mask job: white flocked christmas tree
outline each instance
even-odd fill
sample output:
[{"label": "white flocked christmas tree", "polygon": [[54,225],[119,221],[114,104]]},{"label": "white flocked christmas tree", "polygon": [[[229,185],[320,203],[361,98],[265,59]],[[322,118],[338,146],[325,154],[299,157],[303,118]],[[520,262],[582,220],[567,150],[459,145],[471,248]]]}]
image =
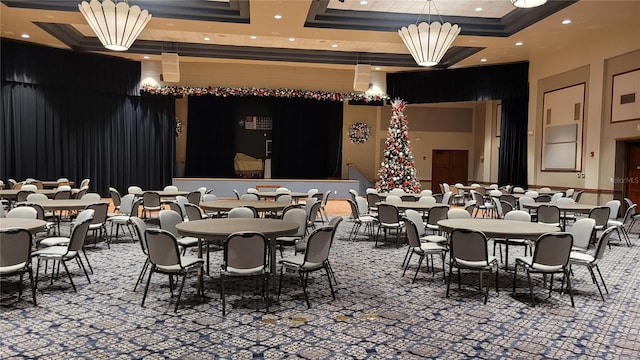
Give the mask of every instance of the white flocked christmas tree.
[{"label": "white flocked christmas tree", "polygon": [[404,115],[406,105],[404,101],[397,99],[392,102],[392,115],[385,144],[385,148],[380,168],[378,171],[378,180],[375,187],[381,192],[386,192],[399,187],[408,193],[419,193],[421,189],[421,185],[416,176],[416,170],[410,145],[407,121]]}]

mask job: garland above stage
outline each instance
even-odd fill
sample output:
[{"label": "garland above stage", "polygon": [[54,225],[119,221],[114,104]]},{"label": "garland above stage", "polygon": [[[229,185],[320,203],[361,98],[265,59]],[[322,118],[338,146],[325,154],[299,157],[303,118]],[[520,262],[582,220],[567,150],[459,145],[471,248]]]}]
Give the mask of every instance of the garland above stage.
[{"label": "garland above stage", "polygon": [[146,95],[155,95],[181,97],[185,96],[197,96],[210,95],[222,97],[240,96],[241,97],[249,96],[266,97],[297,98],[311,99],[329,101],[336,101],[351,100],[367,102],[389,100],[388,96],[383,94],[347,93],[341,93],[321,91],[315,91],[295,89],[277,89],[257,88],[207,87],[166,86],[155,86],[143,84],[140,90],[141,94]]}]

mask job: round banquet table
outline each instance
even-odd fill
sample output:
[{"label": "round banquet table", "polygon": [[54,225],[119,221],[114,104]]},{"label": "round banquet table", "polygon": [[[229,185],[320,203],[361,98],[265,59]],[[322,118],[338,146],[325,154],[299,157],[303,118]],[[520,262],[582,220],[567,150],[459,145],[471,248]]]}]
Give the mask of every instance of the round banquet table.
[{"label": "round banquet table", "polygon": [[149,190],[137,191],[135,190],[131,192],[130,193],[137,196],[142,196],[144,192],[152,192],[157,193],[161,197],[168,197],[185,196],[189,194],[189,191],[177,190]]},{"label": "round banquet table", "polygon": [[14,218],[0,218],[0,229],[19,228],[23,228],[28,230],[32,233],[36,233],[45,229],[46,222],[42,220],[36,219]]},{"label": "round banquet table", "polygon": [[270,211],[280,211],[290,204],[273,201],[249,200],[217,200],[213,201],[206,201],[200,203],[200,207],[205,210],[214,211],[227,211],[232,209],[236,207],[246,206],[250,206],[254,208],[259,212]]},{"label": "round banquet table", "polygon": [[[221,219],[207,219],[183,222],[176,225],[176,229],[180,235],[222,242],[232,233],[245,231],[250,232],[260,232],[269,240],[270,248],[270,269],[272,274],[276,274],[276,243],[275,238],[279,236],[292,235],[296,233],[298,229],[298,225],[293,222],[276,219],[252,218],[225,218]],[[202,245],[200,241],[198,243],[198,255],[202,258]]]},{"label": "round banquet table", "polygon": [[559,208],[560,211],[565,212],[571,212],[588,213],[594,208],[598,205],[593,205],[578,203],[570,203],[572,204],[541,202],[535,202],[533,203],[526,203],[521,205],[527,209],[536,209],[543,205],[553,205]]},{"label": "round banquet table", "polygon": [[[281,194],[274,191],[260,191],[256,194],[261,198],[274,198]],[[293,199],[297,199],[304,198],[308,197],[308,193],[304,192],[292,192],[288,193],[284,193],[290,195]]]},{"label": "round banquet table", "polygon": [[[14,200],[16,198],[17,194],[17,193],[22,190],[16,189],[3,189],[5,190],[0,190],[0,198],[5,198],[10,200]],[[34,192],[37,193],[46,195],[51,198],[55,195],[56,191],[55,189],[39,189]]]},{"label": "round banquet table", "polygon": [[32,203],[38,204],[42,206],[46,210],[82,210],[87,206],[96,203],[110,203],[107,201],[98,201],[78,199],[62,199],[58,200],[53,200],[33,201]]},{"label": "round banquet table", "polygon": [[535,240],[544,233],[560,231],[560,227],[556,226],[521,221],[497,219],[481,219],[473,218],[471,219],[449,219],[437,221],[440,229],[446,232],[450,232],[456,229],[471,229],[481,231],[489,238],[511,238]]},{"label": "round banquet table", "polygon": [[[439,206],[445,206],[440,203],[430,204],[432,203],[425,203],[414,201],[404,201],[399,203],[390,203],[400,210],[404,210],[411,209],[418,211],[428,212],[431,208]],[[385,202],[378,202],[374,205],[378,206],[382,204],[390,204]]]}]

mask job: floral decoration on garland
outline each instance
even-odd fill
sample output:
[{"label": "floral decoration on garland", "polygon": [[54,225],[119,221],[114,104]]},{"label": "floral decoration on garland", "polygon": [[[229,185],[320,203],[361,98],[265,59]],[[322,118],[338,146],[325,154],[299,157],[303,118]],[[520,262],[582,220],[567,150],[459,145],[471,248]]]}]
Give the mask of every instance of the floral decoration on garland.
[{"label": "floral decoration on garland", "polygon": [[242,88],[220,87],[210,87],[162,86],[154,86],[147,84],[143,84],[141,88],[141,94],[152,95],[173,96],[177,97],[210,95],[224,97],[238,96],[243,97],[248,96],[267,97],[300,98],[333,101],[353,100],[368,102],[386,100],[390,98],[383,94],[347,93],[342,93],[293,89]]},{"label": "floral decoration on garland", "polygon": [[349,129],[349,137],[352,143],[356,143],[361,144],[365,143],[370,137],[370,129],[367,123],[361,122],[356,122],[351,125]]},{"label": "floral decoration on garland", "polygon": [[182,123],[179,118],[176,117],[176,122],[175,129],[176,137],[179,137],[181,134],[183,130],[183,126]]}]

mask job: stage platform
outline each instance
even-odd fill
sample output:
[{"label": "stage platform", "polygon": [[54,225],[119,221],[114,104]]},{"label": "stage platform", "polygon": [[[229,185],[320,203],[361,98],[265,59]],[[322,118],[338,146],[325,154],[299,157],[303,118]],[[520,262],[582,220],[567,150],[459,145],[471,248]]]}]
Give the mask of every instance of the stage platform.
[{"label": "stage platform", "polygon": [[309,180],[287,179],[252,179],[230,178],[173,178],[173,185],[178,187],[181,190],[192,191],[204,186],[208,189],[213,189],[213,193],[219,197],[226,197],[235,198],[233,191],[235,189],[241,194],[245,193],[248,188],[256,188],[261,191],[273,191],[278,187],[285,187],[294,192],[306,192],[310,189],[315,188],[324,193],[329,190],[333,191],[329,199],[346,199],[350,198],[349,191],[351,189],[358,191],[360,185],[357,180],[335,180],[327,179]]}]

